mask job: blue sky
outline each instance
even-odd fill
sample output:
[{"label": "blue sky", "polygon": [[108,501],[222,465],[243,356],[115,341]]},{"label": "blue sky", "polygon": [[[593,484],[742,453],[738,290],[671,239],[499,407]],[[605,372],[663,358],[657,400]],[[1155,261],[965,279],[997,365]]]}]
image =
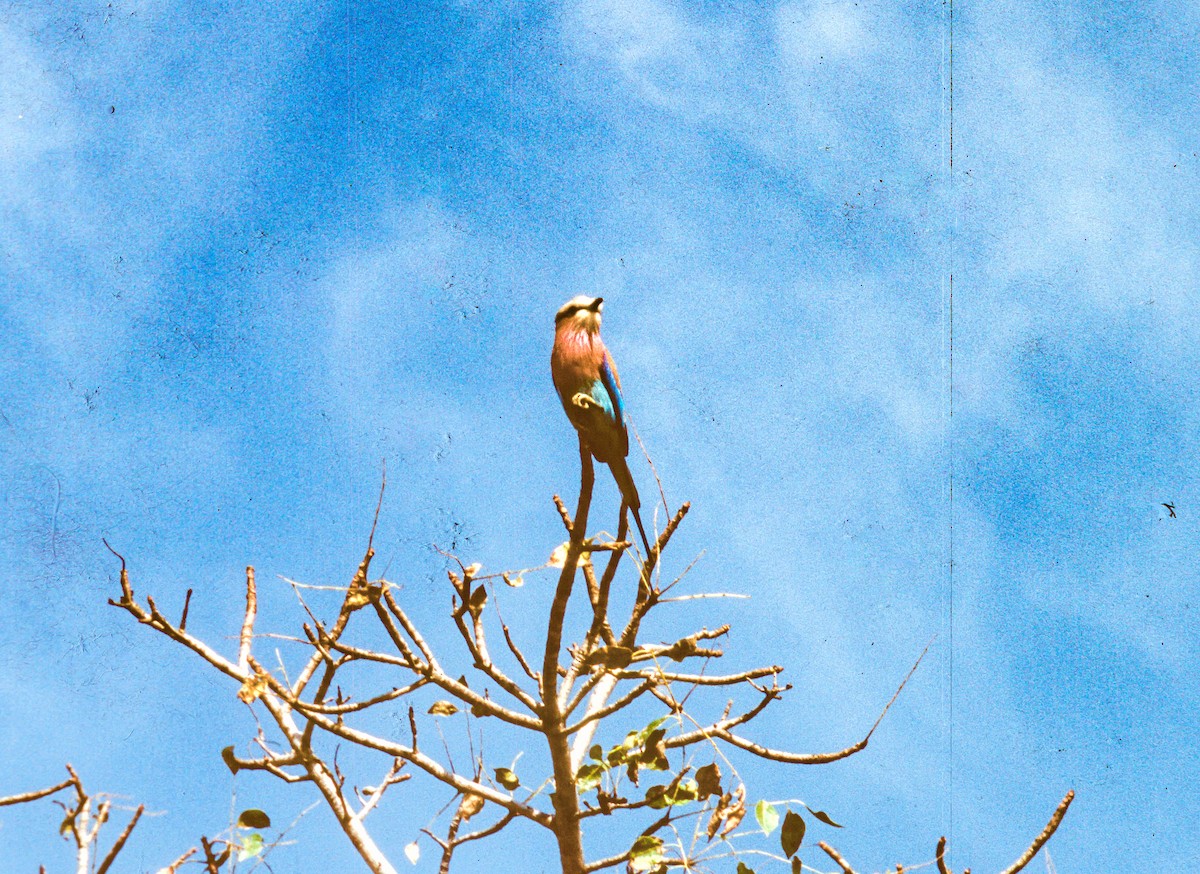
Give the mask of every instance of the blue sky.
[{"label": "blue sky", "polygon": [[[139,829],[128,860],[152,870],[225,821],[231,782],[216,753],[254,732],[228,684],[104,603],[117,587],[104,536],[128,557],[136,588],[172,605],[194,587],[191,625],[217,641],[237,632],[243,566],[258,567],[266,622],[282,630],[299,621],[283,577],[344,584],[362,554],[383,458],[390,480],[378,537],[379,563],[431,623],[447,596],[435,543],[494,569],[538,564],[561,537],[550,494],[575,495],[578,460],[547,371],[553,311],[577,292],[606,297],[605,335],[621,369],[631,413],[672,501],[695,505],[674,547],[675,571],[704,549],[691,585],[754,595],[679,621],[735,623],[730,645],[740,665],[783,660],[796,689],[756,734],[809,751],[842,747],[860,736],[931,636],[932,651],[864,754],[825,769],[749,771],[764,796],[804,798],[847,823],[838,845],[864,871],[929,860],[938,834],[949,834],[954,866],[996,871],[1014,859],[1069,787],[1079,795],[1050,851],[1059,872],[1099,870],[1115,857],[1152,871],[1200,864],[1194,737],[1200,729],[1196,608],[1200,187],[1200,12],[1189,2],[955,4],[953,164],[950,168],[947,6],[880,2],[488,4],[112,2],[15,2],[0,19],[0,554],[0,734],[7,764],[0,794],[52,783],[71,760],[89,783],[165,811]],[[59,851],[52,808],[0,816],[0,856],[28,869]],[[322,810],[306,817],[276,870],[321,871],[352,862]],[[398,850],[425,823],[422,793],[399,789],[380,828]],[[237,795],[290,819],[309,796],[239,776]],[[520,590],[533,614],[548,596],[546,579]],[[615,488],[603,483],[597,500],[615,511]]]}]

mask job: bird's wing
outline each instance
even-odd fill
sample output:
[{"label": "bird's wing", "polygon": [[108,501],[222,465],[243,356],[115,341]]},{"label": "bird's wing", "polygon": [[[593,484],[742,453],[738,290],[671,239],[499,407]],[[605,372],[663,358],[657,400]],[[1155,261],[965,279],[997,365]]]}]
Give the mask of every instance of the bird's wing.
[{"label": "bird's wing", "polygon": [[622,457],[628,454],[628,434],[625,422],[625,413],[623,399],[619,386],[618,378],[607,351],[602,359],[600,371],[603,387],[611,400],[612,406],[611,413],[621,436],[621,453]]},{"label": "bird's wing", "polygon": [[611,414],[617,425],[624,427],[624,407],[623,400],[611,360],[606,353],[601,362],[600,372],[602,384],[610,399],[612,407]]}]

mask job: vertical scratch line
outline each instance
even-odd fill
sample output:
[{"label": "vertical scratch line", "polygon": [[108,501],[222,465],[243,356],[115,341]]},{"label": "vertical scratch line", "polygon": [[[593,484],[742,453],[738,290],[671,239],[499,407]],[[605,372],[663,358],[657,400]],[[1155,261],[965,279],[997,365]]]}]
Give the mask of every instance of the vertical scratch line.
[{"label": "vertical scratch line", "polygon": [[948,528],[949,640],[948,670],[949,678],[948,712],[949,716],[948,744],[949,748],[949,832],[953,840],[954,832],[954,610],[955,532],[954,481],[956,454],[956,444],[954,423],[954,280],[957,212],[956,214],[954,167],[954,1],[948,0],[948,157],[949,180],[948,289],[948,372],[949,395],[948,400],[948,440],[949,448],[948,471],[948,498],[949,524]]}]

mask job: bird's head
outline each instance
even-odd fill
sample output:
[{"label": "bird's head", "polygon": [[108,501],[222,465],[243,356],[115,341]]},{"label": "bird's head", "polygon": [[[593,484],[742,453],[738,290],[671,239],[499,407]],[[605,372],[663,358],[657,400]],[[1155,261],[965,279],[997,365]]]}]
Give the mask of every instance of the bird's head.
[{"label": "bird's head", "polygon": [[580,295],[573,298],[562,306],[558,311],[555,318],[556,327],[561,327],[567,324],[575,330],[586,331],[594,333],[599,331],[600,327],[603,304],[603,298]]}]

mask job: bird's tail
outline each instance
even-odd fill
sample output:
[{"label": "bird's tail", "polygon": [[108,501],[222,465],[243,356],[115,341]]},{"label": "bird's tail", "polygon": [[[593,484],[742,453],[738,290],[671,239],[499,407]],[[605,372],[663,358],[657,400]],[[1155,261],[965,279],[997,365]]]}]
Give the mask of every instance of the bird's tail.
[{"label": "bird's tail", "polygon": [[647,560],[650,556],[651,550],[645,530],[640,515],[640,498],[625,457],[614,458],[610,463],[610,467],[621,494],[624,502],[632,512],[644,546]]}]

